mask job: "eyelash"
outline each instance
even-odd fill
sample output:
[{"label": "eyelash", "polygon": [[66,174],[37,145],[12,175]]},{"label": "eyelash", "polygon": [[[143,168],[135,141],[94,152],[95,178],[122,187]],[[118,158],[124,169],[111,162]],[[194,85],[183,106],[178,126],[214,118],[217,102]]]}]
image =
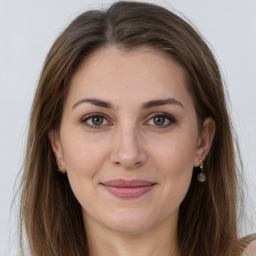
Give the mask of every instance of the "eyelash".
[{"label": "eyelash", "polygon": [[108,126],[112,124],[108,121],[108,119],[104,114],[100,113],[93,113],[89,114],[83,117],[81,121],[83,124],[90,128],[101,129],[103,125],[98,125],[88,124],[88,121],[93,118],[100,117],[98,118],[103,118],[103,122],[106,121],[108,122]]},{"label": "eyelash", "polygon": [[[92,113],[87,115],[82,118],[81,122],[88,127],[94,129],[101,129],[105,126],[108,126],[112,125],[112,124],[104,114],[100,113]],[[163,129],[169,127],[175,123],[176,123],[176,119],[172,116],[168,114],[164,113],[157,113],[153,115],[143,124],[146,124],[150,126],[154,126],[160,129]],[[98,118],[96,117],[104,119],[103,120],[103,123],[106,121],[108,122],[107,124],[101,124],[97,125],[89,124],[88,121],[93,118]],[[165,119],[164,123],[168,122],[168,123],[163,125],[149,124],[149,121],[154,119],[155,118],[163,118]]]},{"label": "eyelash", "polygon": [[153,124],[149,124],[150,126],[154,126],[161,129],[167,128],[176,123],[176,119],[172,116],[166,113],[158,113],[151,116],[151,118],[145,123],[149,123],[149,121],[154,119],[155,118],[164,118],[165,120],[164,122],[165,124],[167,120],[167,124],[161,125],[157,126],[159,125]]}]

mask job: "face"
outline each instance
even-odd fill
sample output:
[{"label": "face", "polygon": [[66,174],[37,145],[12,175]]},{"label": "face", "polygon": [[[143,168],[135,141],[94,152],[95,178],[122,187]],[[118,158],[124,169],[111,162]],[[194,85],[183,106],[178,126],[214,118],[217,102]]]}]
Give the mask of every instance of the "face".
[{"label": "face", "polygon": [[79,68],[72,78],[69,92],[64,107],[60,131],[50,133],[50,138],[57,162],[67,174],[72,189],[83,210],[85,225],[95,225],[120,232],[134,233],[150,230],[164,223],[176,224],[180,205],[186,194],[189,187],[194,166],[199,166],[199,160],[204,158],[209,148],[210,140],[208,125],[205,123],[202,133],[198,134],[197,118],[192,98],[185,86],[183,69],[170,58],[152,49],[144,47],[128,52],[124,52],[112,46],[98,51],[88,58]]}]

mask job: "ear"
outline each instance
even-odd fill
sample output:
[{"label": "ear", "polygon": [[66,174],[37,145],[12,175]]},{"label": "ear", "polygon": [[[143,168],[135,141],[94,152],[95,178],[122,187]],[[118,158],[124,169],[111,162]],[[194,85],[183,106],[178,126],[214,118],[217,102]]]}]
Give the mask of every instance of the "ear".
[{"label": "ear", "polygon": [[63,151],[61,146],[59,134],[56,130],[51,130],[48,135],[51,145],[53,151],[55,156],[57,165],[58,165],[63,173],[65,173],[65,164],[63,155]]},{"label": "ear", "polygon": [[197,143],[196,155],[195,156],[194,163],[194,167],[196,167],[200,165],[200,160],[202,160],[203,161],[207,155],[211,147],[215,132],[215,121],[211,118],[209,117],[204,120],[200,135],[199,135]]}]

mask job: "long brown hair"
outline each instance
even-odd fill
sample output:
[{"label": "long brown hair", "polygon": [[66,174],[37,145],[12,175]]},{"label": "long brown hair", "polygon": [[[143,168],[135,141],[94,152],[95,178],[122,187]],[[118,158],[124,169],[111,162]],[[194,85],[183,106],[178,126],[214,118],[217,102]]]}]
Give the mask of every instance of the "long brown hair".
[{"label": "long brown hair", "polygon": [[56,160],[52,151],[48,136],[49,132],[54,129],[58,130],[61,121],[63,105],[68,92],[70,79],[82,61],[95,51],[110,44],[128,51],[140,46],[147,45],[164,53],[179,62],[186,74],[186,85],[194,101],[198,119],[200,125],[206,117],[212,117],[216,124],[216,132],[211,149],[205,160],[205,164],[207,171],[207,182],[199,183],[196,179],[197,169],[195,168],[189,191],[181,205],[178,223],[178,240],[181,253],[185,256],[221,256],[234,255],[235,247],[237,240],[237,168],[235,160],[235,138],[233,134],[227,108],[221,75],[217,64],[209,48],[197,31],[185,21],[173,13],[161,7],[151,4],[135,2],[117,2],[105,11],[88,11],[82,14],[73,21],[56,40],[46,58],[34,99],[31,115],[22,183],[22,190],[20,212],[21,239],[26,234],[30,251],[33,256],[48,255],[62,256],[83,255],[88,255],[86,236],[86,231],[83,223],[81,207],[73,194],[66,176],[57,172]]}]

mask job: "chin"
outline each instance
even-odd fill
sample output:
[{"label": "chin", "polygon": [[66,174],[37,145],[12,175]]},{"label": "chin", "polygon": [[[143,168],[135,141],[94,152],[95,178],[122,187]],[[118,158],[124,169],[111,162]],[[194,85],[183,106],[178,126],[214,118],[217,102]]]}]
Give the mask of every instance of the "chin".
[{"label": "chin", "polygon": [[140,212],[134,211],[136,212],[128,212],[128,210],[126,210],[126,211],[122,213],[122,212],[116,215],[116,214],[111,215],[105,222],[105,226],[112,230],[116,232],[123,233],[132,234],[136,234],[146,232],[153,228],[153,227],[158,225],[161,221],[161,219],[160,219],[155,216],[151,216],[147,214]]},{"label": "chin", "polygon": [[122,222],[115,222],[109,223],[108,222],[107,227],[113,231],[120,233],[133,234],[137,234],[145,232],[149,230],[150,230],[151,226],[152,225],[150,225],[144,221],[132,220],[128,221],[126,220]]}]

